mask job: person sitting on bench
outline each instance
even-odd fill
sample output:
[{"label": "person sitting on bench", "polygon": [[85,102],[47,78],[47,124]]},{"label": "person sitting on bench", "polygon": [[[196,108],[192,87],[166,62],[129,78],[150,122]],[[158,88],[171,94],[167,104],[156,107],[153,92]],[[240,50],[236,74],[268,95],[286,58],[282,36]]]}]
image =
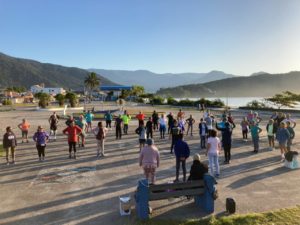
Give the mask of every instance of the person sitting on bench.
[{"label": "person sitting on bench", "polygon": [[202,180],[204,174],[208,173],[208,166],[200,161],[200,159],[201,159],[199,154],[195,154],[193,158],[193,163],[191,167],[190,174],[188,178],[188,181],[195,180]]}]

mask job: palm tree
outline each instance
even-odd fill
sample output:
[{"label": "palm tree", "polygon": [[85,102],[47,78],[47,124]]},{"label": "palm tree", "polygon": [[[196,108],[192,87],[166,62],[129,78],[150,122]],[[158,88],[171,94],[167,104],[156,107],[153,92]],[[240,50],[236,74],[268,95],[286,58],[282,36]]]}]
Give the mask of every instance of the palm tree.
[{"label": "palm tree", "polygon": [[90,94],[90,100],[91,98],[92,91],[98,88],[100,84],[100,80],[96,73],[93,72],[91,73],[86,77],[84,81],[85,86],[85,88],[86,86],[90,93],[89,96]]}]

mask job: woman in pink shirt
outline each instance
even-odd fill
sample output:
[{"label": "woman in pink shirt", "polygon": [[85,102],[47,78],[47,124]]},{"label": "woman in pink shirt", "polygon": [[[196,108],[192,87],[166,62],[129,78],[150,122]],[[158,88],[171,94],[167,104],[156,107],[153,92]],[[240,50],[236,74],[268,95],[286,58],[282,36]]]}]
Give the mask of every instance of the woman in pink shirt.
[{"label": "woman in pink shirt", "polygon": [[140,166],[143,167],[145,176],[146,176],[146,179],[150,179],[152,184],[156,183],[155,182],[155,176],[156,168],[160,167],[159,166],[160,157],[159,152],[157,148],[154,144],[152,139],[147,139],[147,146],[145,146],[142,150],[140,154],[139,161]]}]

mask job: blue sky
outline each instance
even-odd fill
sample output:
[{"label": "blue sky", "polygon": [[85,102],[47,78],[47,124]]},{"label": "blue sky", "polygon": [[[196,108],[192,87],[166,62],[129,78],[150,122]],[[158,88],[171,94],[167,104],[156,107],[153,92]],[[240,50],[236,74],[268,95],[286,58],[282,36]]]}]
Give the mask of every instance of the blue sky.
[{"label": "blue sky", "polygon": [[202,72],[218,70],[238,75],[248,75],[254,72],[263,71],[274,73],[280,73],[300,69],[300,0],[104,0],[0,0],[0,52],[18,57],[34,59],[39,61],[84,68],[119,69],[131,70],[144,69],[159,73]]}]

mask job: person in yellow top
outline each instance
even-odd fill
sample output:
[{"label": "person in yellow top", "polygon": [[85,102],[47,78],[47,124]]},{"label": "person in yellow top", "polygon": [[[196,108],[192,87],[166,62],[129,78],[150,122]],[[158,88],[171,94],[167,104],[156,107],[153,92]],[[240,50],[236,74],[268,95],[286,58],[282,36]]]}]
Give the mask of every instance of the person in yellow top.
[{"label": "person in yellow top", "polygon": [[21,131],[22,133],[22,143],[26,141],[27,143],[29,142],[28,139],[28,133],[30,126],[30,125],[25,118],[24,120],[23,118],[22,123],[19,124],[18,127]]},{"label": "person in yellow top", "polygon": [[131,116],[125,111],[122,117],[122,120],[124,125],[123,129],[125,135],[126,134],[128,133],[128,126],[130,119],[131,121]]}]

